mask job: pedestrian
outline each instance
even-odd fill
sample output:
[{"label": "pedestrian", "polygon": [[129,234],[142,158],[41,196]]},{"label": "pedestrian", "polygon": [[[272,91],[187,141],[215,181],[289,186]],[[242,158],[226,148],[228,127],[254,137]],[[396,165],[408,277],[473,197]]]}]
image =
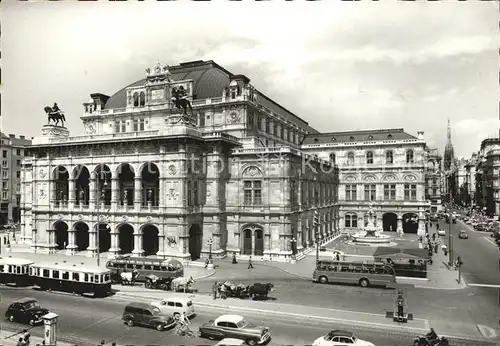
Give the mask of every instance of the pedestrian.
[{"label": "pedestrian", "polygon": [[205,268],[206,270],[209,264],[209,259],[207,258],[205,262]]},{"label": "pedestrian", "polygon": [[24,340],[21,336],[18,340],[18,343],[17,341],[16,346],[23,346],[24,344]]},{"label": "pedestrian", "polygon": [[439,247],[438,243],[435,243],[434,246],[434,252],[437,253],[438,251],[438,245]]},{"label": "pedestrian", "polygon": [[218,284],[217,281],[215,281],[212,287],[212,293],[214,301],[216,299],[217,299]]},{"label": "pedestrian", "polygon": [[233,252],[232,263],[233,264],[237,264],[236,253],[237,252]]},{"label": "pedestrian", "polygon": [[432,236],[432,241],[435,241],[436,239],[436,233],[433,233]]},{"label": "pedestrian", "polygon": [[252,257],[250,254],[248,264],[248,269],[252,269],[254,268],[253,265],[252,261]]},{"label": "pedestrian", "polygon": [[31,344],[30,343],[30,337],[31,335],[29,331],[25,329],[23,331],[24,334],[23,335],[24,344],[27,345]]},{"label": "pedestrian", "polygon": [[432,229],[432,227],[433,225],[431,221],[429,224]]}]

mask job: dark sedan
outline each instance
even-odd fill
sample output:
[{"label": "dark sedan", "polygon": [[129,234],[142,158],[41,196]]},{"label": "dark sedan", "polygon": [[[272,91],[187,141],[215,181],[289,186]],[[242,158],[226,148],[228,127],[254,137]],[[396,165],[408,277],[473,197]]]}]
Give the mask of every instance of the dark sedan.
[{"label": "dark sedan", "polygon": [[264,344],[270,340],[271,336],[268,328],[266,327],[253,325],[245,320],[242,316],[236,315],[222,315],[216,319],[204,323],[199,329],[200,336],[212,339],[234,338],[244,340],[247,344],[252,346]]},{"label": "dark sedan", "polygon": [[5,316],[9,321],[14,322],[14,321],[31,325],[32,326],[42,323],[42,316],[43,316],[50,312],[42,307],[41,308],[36,299],[32,298],[23,298],[19,300],[12,303],[6,311]]}]

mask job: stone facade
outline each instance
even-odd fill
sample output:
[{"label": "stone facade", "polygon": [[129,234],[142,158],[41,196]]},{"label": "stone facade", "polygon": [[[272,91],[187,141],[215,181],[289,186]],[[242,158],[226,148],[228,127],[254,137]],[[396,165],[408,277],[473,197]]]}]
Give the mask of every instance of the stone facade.
[{"label": "stone facade", "polygon": [[430,203],[430,208],[429,212],[434,214],[442,210],[443,210],[442,199],[444,179],[444,176],[442,168],[443,163],[442,158],[437,149],[426,148],[426,157],[425,180],[426,183],[425,188],[426,201],[427,199]]},{"label": "stone facade", "polygon": [[486,214],[498,218],[500,215],[500,138],[490,138],[482,141],[480,149],[477,155],[476,166],[475,173],[476,171],[475,180],[476,186],[475,190],[477,206]]},{"label": "stone facade", "polygon": [[425,143],[422,132],[418,132],[418,138],[408,134],[401,129],[388,129],[384,130],[341,132],[316,135],[310,134],[302,147],[303,150],[325,160],[329,160],[339,166],[339,224],[341,230],[354,231],[364,228],[367,221],[367,213],[372,203],[376,218],[375,224],[378,228],[387,231],[402,231],[421,235],[425,233],[425,212],[429,205],[425,197]]},{"label": "stone facade", "polygon": [[[146,78],[120,91],[111,97],[101,94],[92,94],[90,100],[84,104],[83,120],[86,135],[71,137],[65,128],[46,125],[35,139],[23,164],[22,187],[22,238],[39,251],[52,252],[65,249],[68,255],[84,250],[89,257],[104,252],[111,257],[123,253],[160,256],[194,260],[211,254],[221,257],[234,252],[244,256],[276,260],[288,260],[312,246],[314,241],[313,210],[320,212],[319,234],[325,240],[338,232],[338,168],[330,162],[313,157],[302,151],[299,143],[310,133],[317,133],[307,123],[256,90],[245,76],[232,74],[210,61],[187,63],[172,67],[157,66],[147,70]],[[186,113],[172,104],[172,90],[181,86],[185,89],[192,106]]]}]

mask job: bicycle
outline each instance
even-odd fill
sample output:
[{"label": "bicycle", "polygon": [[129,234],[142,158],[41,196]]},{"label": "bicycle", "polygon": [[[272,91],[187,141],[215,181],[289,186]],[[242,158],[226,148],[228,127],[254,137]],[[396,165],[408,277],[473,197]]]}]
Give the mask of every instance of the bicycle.
[{"label": "bicycle", "polygon": [[178,321],[178,322],[174,331],[175,334],[178,335],[187,337],[191,338],[195,338],[196,337],[192,330],[191,330],[187,324],[182,323]]}]

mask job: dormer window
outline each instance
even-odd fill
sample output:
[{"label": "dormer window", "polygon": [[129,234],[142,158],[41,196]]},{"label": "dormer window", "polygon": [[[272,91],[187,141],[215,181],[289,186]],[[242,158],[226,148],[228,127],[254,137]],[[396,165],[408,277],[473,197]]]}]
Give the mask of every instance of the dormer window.
[{"label": "dormer window", "polygon": [[315,143],[318,143],[319,141],[316,137],[314,140]]},{"label": "dormer window", "polygon": [[134,103],[133,102],[134,107],[138,107],[139,105],[139,95],[136,91],[133,95],[133,99]]},{"label": "dormer window", "polygon": [[351,135],[349,139],[351,140],[349,141],[353,141],[356,139],[352,136]]},{"label": "dormer window", "polygon": [[369,151],[368,153],[367,151],[366,158],[366,163],[369,164],[373,164],[373,152]]},{"label": "dormer window", "polygon": [[331,138],[332,141],[336,141],[336,138],[334,137]]},{"label": "dormer window", "polygon": [[391,151],[387,151],[386,154],[386,164],[393,164],[393,152]]},{"label": "dormer window", "polygon": [[370,140],[374,138],[373,137],[372,135],[368,135],[370,136],[368,137]]},{"label": "dormer window", "polygon": [[236,97],[236,91],[235,90],[231,90],[231,99],[235,99]]},{"label": "dormer window", "polygon": [[145,93],[143,92],[141,92],[139,98],[139,105],[140,107],[144,107],[145,105]]},{"label": "dormer window", "polygon": [[387,137],[387,139],[392,139],[393,136],[390,134],[388,134]]}]

